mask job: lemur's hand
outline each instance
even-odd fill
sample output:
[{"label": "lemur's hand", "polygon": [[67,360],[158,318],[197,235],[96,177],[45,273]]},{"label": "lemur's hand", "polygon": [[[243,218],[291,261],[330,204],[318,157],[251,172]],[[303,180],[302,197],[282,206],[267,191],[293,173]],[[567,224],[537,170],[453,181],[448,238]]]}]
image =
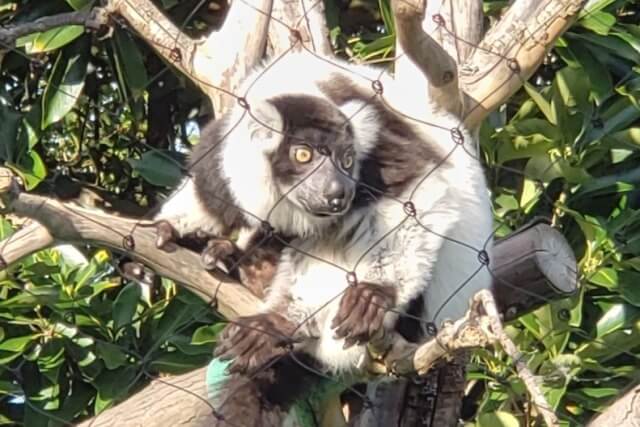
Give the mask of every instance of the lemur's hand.
[{"label": "lemur's hand", "polygon": [[175,228],[166,220],[160,220],[155,223],[156,232],[157,236],[156,243],[156,247],[163,250],[167,252],[171,252],[175,251],[176,247],[175,242],[178,238],[178,234]]},{"label": "lemur's hand", "polygon": [[239,253],[240,251],[232,241],[224,238],[210,238],[208,241],[206,246],[201,253],[201,261],[204,268],[208,270],[215,269],[218,261],[223,261],[231,256]]},{"label": "lemur's hand", "polygon": [[220,333],[218,344],[214,351],[214,356],[222,360],[232,360],[227,369],[229,373],[250,373],[260,369],[271,360],[290,351],[289,345],[295,343],[292,337],[296,329],[296,325],[277,313],[264,313],[258,315],[243,317],[225,327]]},{"label": "lemur's hand", "polygon": [[382,326],[386,311],[393,307],[396,297],[396,290],[392,287],[362,282],[348,287],[341,299],[339,309],[331,324],[332,329],[336,329],[335,338],[345,338],[344,349],[348,348],[356,344],[363,344],[369,341]]}]

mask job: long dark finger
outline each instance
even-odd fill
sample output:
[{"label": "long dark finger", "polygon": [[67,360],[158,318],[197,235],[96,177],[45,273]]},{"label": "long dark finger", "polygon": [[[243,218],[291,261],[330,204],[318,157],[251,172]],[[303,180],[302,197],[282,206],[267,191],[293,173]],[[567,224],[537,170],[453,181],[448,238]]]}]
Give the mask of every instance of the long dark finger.
[{"label": "long dark finger", "polygon": [[348,288],[344,295],[341,298],[337,314],[332,321],[331,328],[334,329],[337,325],[341,324],[351,311],[352,307],[356,303],[359,293],[355,288]]},{"label": "long dark finger", "polygon": [[[336,330],[335,335],[339,337],[352,336],[361,332],[356,332],[357,329],[362,329],[362,316],[366,313],[373,295],[365,289],[360,294],[358,299],[354,308],[340,325],[340,327]],[[364,330],[360,331],[364,333]]]}]

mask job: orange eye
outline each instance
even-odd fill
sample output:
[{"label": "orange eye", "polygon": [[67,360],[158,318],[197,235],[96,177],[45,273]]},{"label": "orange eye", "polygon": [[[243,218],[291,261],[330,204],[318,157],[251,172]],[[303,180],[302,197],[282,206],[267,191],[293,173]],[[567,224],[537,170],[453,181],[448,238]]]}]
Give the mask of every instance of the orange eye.
[{"label": "orange eye", "polygon": [[299,148],[297,148],[294,155],[296,161],[303,164],[306,163],[310,162],[313,156],[312,152],[309,148],[303,147]]}]

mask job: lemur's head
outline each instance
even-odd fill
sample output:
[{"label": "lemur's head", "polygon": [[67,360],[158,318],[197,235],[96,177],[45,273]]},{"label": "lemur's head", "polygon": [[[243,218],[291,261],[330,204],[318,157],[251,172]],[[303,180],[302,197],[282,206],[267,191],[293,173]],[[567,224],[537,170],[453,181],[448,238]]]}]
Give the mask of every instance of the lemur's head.
[{"label": "lemur's head", "polygon": [[345,214],[350,208],[356,192],[357,176],[357,146],[353,127],[348,116],[337,106],[320,96],[287,94],[274,97],[262,102],[251,110],[253,122],[252,139],[256,139],[265,149],[264,153],[270,164],[273,183],[281,197],[285,199],[314,218],[329,218]]},{"label": "lemur's head", "polygon": [[327,217],[342,214],[349,210],[355,194],[356,179],[354,175],[355,159],[354,133],[348,118],[338,108],[322,98],[306,95],[286,95],[269,100],[281,116],[283,124],[280,144],[270,155],[273,177],[281,192],[289,201],[316,217]]}]

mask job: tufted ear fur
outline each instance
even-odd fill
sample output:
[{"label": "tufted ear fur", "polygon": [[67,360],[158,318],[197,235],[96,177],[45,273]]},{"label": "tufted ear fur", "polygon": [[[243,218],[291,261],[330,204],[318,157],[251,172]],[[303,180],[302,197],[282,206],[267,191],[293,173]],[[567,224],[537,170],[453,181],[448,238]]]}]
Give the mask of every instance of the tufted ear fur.
[{"label": "tufted ear fur", "polygon": [[273,104],[267,101],[257,100],[250,104],[248,128],[251,141],[259,144],[260,148],[269,151],[275,150],[283,138],[284,126],[283,120],[279,111]]},{"label": "tufted ear fur", "polygon": [[374,149],[379,138],[380,124],[380,117],[375,107],[362,100],[351,100],[339,106],[340,110],[349,120],[354,132],[355,140],[355,147],[357,160],[357,164],[356,177],[359,173],[359,166],[364,158]]}]

